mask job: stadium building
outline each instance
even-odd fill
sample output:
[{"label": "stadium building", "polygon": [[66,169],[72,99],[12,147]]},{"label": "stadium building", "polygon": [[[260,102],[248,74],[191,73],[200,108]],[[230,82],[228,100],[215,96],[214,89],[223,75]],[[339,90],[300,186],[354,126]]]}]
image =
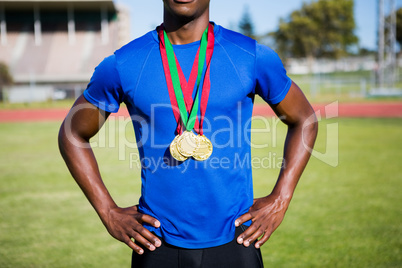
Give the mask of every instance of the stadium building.
[{"label": "stadium building", "polygon": [[11,0],[0,0],[0,62],[4,62],[9,68],[14,80],[14,85],[6,90],[3,95],[8,102],[29,102],[70,97],[75,98],[85,89],[94,69],[104,57],[112,53],[130,40],[129,13],[122,7],[117,7],[112,0],[57,0],[33,0],[29,1]]}]

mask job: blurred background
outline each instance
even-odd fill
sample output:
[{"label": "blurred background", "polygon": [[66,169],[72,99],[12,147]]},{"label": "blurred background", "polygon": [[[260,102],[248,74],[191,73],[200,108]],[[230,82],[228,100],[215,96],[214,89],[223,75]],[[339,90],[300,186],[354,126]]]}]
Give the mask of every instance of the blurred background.
[{"label": "blurred background", "polygon": [[[362,98],[380,96],[390,97],[402,95],[400,80],[400,45],[402,41],[402,29],[396,25],[402,25],[402,0],[368,0],[312,1],[290,0],[284,5],[274,1],[211,1],[211,20],[233,30],[241,32],[271,47],[279,53],[289,73],[313,100],[319,96],[324,97],[316,100],[326,100],[334,96],[339,99]],[[161,23],[163,7],[159,0],[141,2],[131,1],[4,1],[0,2],[0,57],[2,78],[0,82],[1,93],[0,97],[3,103],[26,103],[51,100],[74,99],[84,90],[94,68],[103,58],[131,40],[153,29]]]},{"label": "blurred background", "polygon": [[[402,72],[402,0],[291,0],[281,1],[259,0],[211,0],[211,20],[227,28],[243,33],[272,48],[279,54],[290,76],[302,89],[316,110],[320,127],[315,149],[301,180],[285,220],[262,249],[264,264],[269,267],[402,267],[402,169]],[[0,0],[0,267],[130,267],[130,248],[111,238],[69,173],[58,151],[57,134],[61,123],[75,99],[84,91],[95,67],[107,56],[123,45],[153,29],[162,22],[163,4],[161,0],[134,1],[126,0],[65,0],[61,1],[47,0]],[[140,169],[134,134],[130,120],[122,108],[123,116],[112,116],[92,142],[104,181],[119,206],[130,206],[137,203],[140,193]],[[262,166],[253,169],[255,197],[267,195],[275,184],[280,166],[286,129],[260,99],[255,100],[252,139],[254,144],[263,145],[252,149],[252,155]]]}]

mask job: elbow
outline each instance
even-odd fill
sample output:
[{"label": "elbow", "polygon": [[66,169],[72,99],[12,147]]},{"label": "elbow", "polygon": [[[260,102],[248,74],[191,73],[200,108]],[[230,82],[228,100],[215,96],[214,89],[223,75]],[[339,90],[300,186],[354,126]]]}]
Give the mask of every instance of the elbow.
[{"label": "elbow", "polygon": [[77,137],[77,136],[69,126],[64,121],[60,127],[57,139],[58,139],[58,144],[59,150],[62,156],[64,157],[67,153],[69,151],[78,145],[82,144],[83,143],[78,141],[80,141]]},{"label": "elbow", "polygon": [[311,116],[312,118],[310,120],[311,123],[310,124],[312,134],[313,134],[317,135],[319,126],[318,120],[314,111],[313,114]]},{"label": "elbow", "polygon": [[66,150],[66,142],[67,138],[66,137],[66,133],[64,125],[64,122],[63,122],[59,130],[57,139],[58,143],[58,147],[61,154],[61,155],[65,155],[64,154]]},{"label": "elbow", "polygon": [[90,148],[89,140],[90,138],[84,135],[83,135],[82,131],[76,130],[78,129],[74,127],[64,121],[61,126],[58,135],[58,144],[59,150],[62,156],[64,157],[71,152],[76,150],[79,149],[83,149]]},{"label": "elbow", "polygon": [[305,118],[302,129],[303,129],[303,136],[310,137],[310,139],[314,142],[316,138],[318,133],[319,125],[318,120],[314,111],[310,115]]}]

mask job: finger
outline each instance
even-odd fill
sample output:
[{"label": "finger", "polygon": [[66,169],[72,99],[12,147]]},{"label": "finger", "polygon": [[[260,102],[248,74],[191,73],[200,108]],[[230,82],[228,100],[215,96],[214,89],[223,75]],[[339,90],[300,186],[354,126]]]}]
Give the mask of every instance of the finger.
[{"label": "finger", "polygon": [[254,233],[257,228],[256,227],[253,223],[252,225],[251,225],[246,229],[248,230],[246,230],[238,236],[237,241],[239,244],[243,244],[244,242],[245,241]]},{"label": "finger", "polygon": [[149,241],[156,247],[160,247],[162,244],[161,240],[156,236],[155,235],[145,228],[144,229],[140,234]]},{"label": "finger", "polygon": [[136,244],[128,237],[127,238],[125,241],[122,241],[128,246],[135,252],[140,255],[141,255],[145,252],[144,251],[141,247]]},{"label": "finger", "polygon": [[264,231],[260,228],[257,229],[257,230],[248,237],[245,237],[244,240],[243,244],[246,248],[247,247],[256,241],[259,237],[263,235]]},{"label": "finger", "polygon": [[133,229],[133,230],[131,234],[132,237],[137,241],[145,246],[152,251],[153,249],[154,251],[155,247],[160,247],[162,243],[158,238],[158,237],[153,234],[147,229],[140,225]]},{"label": "finger", "polygon": [[252,219],[252,215],[250,213],[246,213],[244,214],[237,219],[235,221],[235,226],[237,227],[246,222]]},{"label": "finger", "polygon": [[133,235],[134,241],[135,239],[136,244],[139,244],[143,246],[149,250],[150,251],[154,251],[156,248],[152,243],[143,237],[139,235]]},{"label": "finger", "polygon": [[[242,244],[247,247],[260,236],[262,235],[262,231],[259,231],[259,229],[257,225],[255,224],[251,224],[250,227],[246,228],[248,229],[241,234],[240,234],[237,240],[239,244]],[[259,236],[258,234],[259,232]]]},{"label": "finger", "polygon": [[146,214],[139,214],[137,220],[141,223],[147,223],[151,225],[156,228],[159,228],[160,226],[160,222],[158,220],[151,216]]},{"label": "finger", "polygon": [[261,248],[259,247],[263,246],[264,243],[267,242],[270,237],[272,233],[273,232],[265,232],[262,238],[258,241],[257,242],[255,245],[256,248]]}]

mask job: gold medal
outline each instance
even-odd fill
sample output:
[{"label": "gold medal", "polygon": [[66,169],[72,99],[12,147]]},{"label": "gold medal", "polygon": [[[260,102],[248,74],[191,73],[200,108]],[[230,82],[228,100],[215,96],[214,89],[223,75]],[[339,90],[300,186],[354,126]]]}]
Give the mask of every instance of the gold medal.
[{"label": "gold medal", "polygon": [[177,142],[180,136],[181,135],[177,135],[172,142],[169,147],[170,153],[172,157],[178,161],[184,161],[188,159],[188,157],[186,157],[179,153],[177,146]]},{"label": "gold medal", "polygon": [[203,135],[198,135],[197,137],[199,141],[199,145],[195,151],[192,156],[195,160],[202,161],[206,160],[207,159],[210,157],[213,151],[213,146],[211,142],[208,138]]},{"label": "gold medal", "polygon": [[199,144],[199,141],[196,135],[191,131],[186,131],[178,138],[177,142],[177,146],[178,152],[182,155],[186,157],[191,157],[197,148]]}]

